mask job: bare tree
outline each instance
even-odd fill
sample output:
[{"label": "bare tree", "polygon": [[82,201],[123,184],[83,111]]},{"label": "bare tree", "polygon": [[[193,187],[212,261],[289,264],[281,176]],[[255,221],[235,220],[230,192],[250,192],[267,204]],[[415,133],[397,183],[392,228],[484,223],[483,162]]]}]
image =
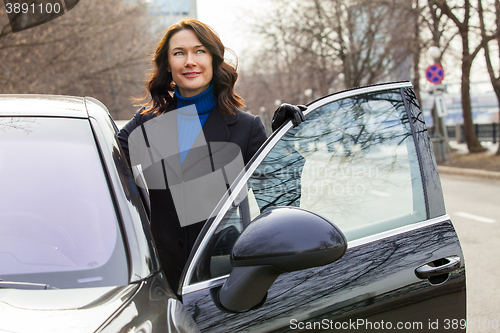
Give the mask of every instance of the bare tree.
[{"label": "bare tree", "polygon": [[[493,36],[496,36],[495,41],[496,39],[497,44],[499,59],[498,70],[496,74],[492,64],[488,43],[484,43],[484,50],[485,60],[490,79],[498,101],[500,107],[500,0],[494,0],[494,9],[493,13],[495,18],[494,30],[489,33]],[[485,22],[485,15],[482,0],[478,0],[478,10],[480,22],[481,36],[483,40],[488,40],[488,33]],[[500,155],[500,146],[496,153],[496,155]],[[500,142],[500,130],[499,132],[499,140]],[[500,109],[499,111],[499,120],[500,118]]]},{"label": "bare tree", "polygon": [[[415,28],[419,31],[416,37],[416,42],[419,47],[414,56],[415,61],[414,65],[415,71],[415,81],[420,81],[420,72],[423,72],[423,67],[421,70],[422,53],[428,50],[430,46],[438,46],[441,52],[438,59],[433,59],[439,63],[442,63],[443,56],[449,48],[454,37],[458,34],[452,30],[453,25],[447,17],[435,6],[429,5],[428,1],[423,1],[420,7],[420,1],[416,0],[415,9],[419,14],[418,26]],[[447,138],[446,133],[443,133],[443,119],[437,115],[435,104],[430,111],[433,118],[434,136],[440,136]],[[451,149],[447,140],[444,140],[445,149],[450,153]],[[420,89],[416,90],[417,98],[419,98],[418,94]]]},{"label": "bare tree", "polygon": [[[299,2],[295,0],[280,0],[277,4],[276,10],[269,12],[267,16],[259,20],[255,27],[259,39],[264,42],[259,51],[252,55],[251,59],[245,59],[250,62],[241,72],[237,89],[242,91],[242,95],[248,108],[251,112],[260,114],[266,125],[270,125],[270,119],[275,108],[277,100],[297,104],[305,104],[315,97],[327,94],[338,73],[335,69],[335,57],[325,55],[325,45],[316,45],[314,40],[305,34],[300,35],[296,32],[302,28],[302,23],[297,15],[300,11]],[[304,94],[305,89],[312,91],[310,97]],[[315,52],[318,52],[323,55],[318,57]],[[296,20],[289,18],[296,16]]]},{"label": "bare tree", "polygon": [[430,0],[429,3],[438,8],[455,24],[458,29],[462,44],[461,74],[462,74],[461,88],[462,104],[464,124],[464,133],[468,148],[470,152],[481,152],[487,150],[481,144],[476,135],[473,123],[471,102],[470,89],[470,79],[471,69],[473,61],[479,52],[489,40],[493,38],[491,35],[481,39],[480,43],[473,48],[470,45],[470,36],[472,32],[471,22],[472,8],[470,0],[464,0],[460,6],[451,6],[447,0]]},{"label": "bare tree", "polygon": [[[432,45],[439,46],[442,55],[447,53],[453,39],[457,36],[461,36],[462,48],[461,61],[462,83],[461,88],[465,134],[469,150],[475,152],[484,150],[476,136],[473,125],[470,92],[470,74],[472,62],[481,49],[494,38],[494,32],[487,32],[471,50],[470,41],[472,36],[480,36],[471,23],[471,16],[476,13],[469,0],[464,0],[463,5],[453,7],[446,0],[396,1],[379,0],[375,1],[317,0],[277,0],[276,10],[272,11],[256,27],[260,36],[269,42],[254,59],[253,66],[243,71],[241,83],[248,106],[255,113],[265,109],[267,114],[264,118],[269,118],[269,110],[273,110],[275,98],[297,104],[307,100],[304,95],[305,88],[314,89],[313,97],[319,97],[343,86],[347,88],[396,79],[409,79],[410,66],[413,66],[413,81],[418,93],[422,51]],[[439,127],[439,118],[435,123]],[[338,80],[342,75],[343,81]]]},{"label": "bare tree", "polygon": [[[389,80],[409,79],[410,67],[410,54],[411,44],[413,39],[411,21],[408,21],[408,13],[406,5],[400,1],[394,1],[388,4],[384,1],[358,1],[355,6],[350,5],[345,7],[344,12],[338,11],[337,28],[340,44],[339,55],[342,60],[347,88]],[[342,18],[345,18],[345,24],[342,23]]]},{"label": "bare tree", "polygon": [[[406,29],[412,25],[412,20],[408,20],[408,6],[406,1],[371,1],[363,0],[354,2],[343,0],[277,0],[275,10],[269,12],[267,17],[259,21],[255,28],[260,38],[269,41],[257,55],[250,70],[243,70],[241,86],[246,89],[245,96],[248,107],[254,110],[259,103],[267,109],[274,106],[271,102],[277,98],[291,103],[309,101],[303,90],[312,89],[312,98],[321,96],[342,88],[348,88],[390,80],[410,79],[411,65],[411,46],[414,40],[413,29]],[[250,93],[249,81],[258,92]],[[267,95],[273,95],[265,101]],[[252,95],[256,96],[255,103]]]},{"label": "bare tree", "polygon": [[144,89],[143,81],[148,64],[147,55],[151,50],[151,29],[147,23],[147,13],[144,4],[126,3],[122,0],[89,0],[81,2],[73,9],[63,16],[42,25],[12,34],[6,15],[0,15],[0,93],[46,93],[96,97],[106,104],[115,118],[129,118],[135,110],[130,96],[139,97]]},{"label": "bare tree", "polygon": [[416,96],[418,101],[421,102],[420,91],[421,91],[420,82],[420,69],[419,67],[421,59],[422,42],[421,30],[422,30],[421,26],[422,14],[423,9],[420,5],[420,0],[413,0],[407,3],[407,16],[408,22],[412,22],[409,26],[410,32],[411,30],[410,37],[410,49],[412,66],[413,74],[412,78],[412,82]]}]

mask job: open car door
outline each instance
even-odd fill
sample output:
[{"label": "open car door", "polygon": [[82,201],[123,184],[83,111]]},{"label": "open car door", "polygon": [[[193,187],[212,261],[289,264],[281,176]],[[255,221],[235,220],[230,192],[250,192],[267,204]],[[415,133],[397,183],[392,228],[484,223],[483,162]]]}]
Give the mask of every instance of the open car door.
[{"label": "open car door", "polygon": [[[208,222],[194,249],[181,283],[182,302],[203,332],[277,332],[295,330],[329,331],[334,330],[382,331],[396,329],[415,331],[465,331],[466,299],[464,257],[450,217],[446,214],[439,176],[424,118],[410,83],[403,82],[359,88],[327,96],[308,105],[305,122],[294,128],[290,122],[284,125],[269,138],[248,166],[246,171],[232,187],[217,216]],[[327,263],[321,262],[319,252],[342,246],[342,236],[347,241],[345,254],[341,251]],[[315,216],[329,222],[334,228],[322,231]],[[268,265],[277,271],[275,276],[267,270]]]}]

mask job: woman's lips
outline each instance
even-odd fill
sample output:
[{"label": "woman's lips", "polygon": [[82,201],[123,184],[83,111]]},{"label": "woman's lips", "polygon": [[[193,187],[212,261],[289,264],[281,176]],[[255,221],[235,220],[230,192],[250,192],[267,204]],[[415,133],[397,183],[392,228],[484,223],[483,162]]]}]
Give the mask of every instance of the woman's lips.
[{"label": "woman's lips", "polygon": [[195,77],[201,74],[199,73],[201,72],[186,72],[188,73],[183,73],[183,76],[190,78],[191,77]]}]

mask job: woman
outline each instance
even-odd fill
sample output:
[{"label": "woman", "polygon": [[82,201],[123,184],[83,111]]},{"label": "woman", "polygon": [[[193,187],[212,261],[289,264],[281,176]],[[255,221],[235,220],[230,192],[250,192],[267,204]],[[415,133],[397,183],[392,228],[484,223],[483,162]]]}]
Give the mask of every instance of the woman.
[{"label": "woman", "polygon": [[[177,290],[182,271],[196,239],[204,224],[204,220],[186,222],[184,214],[188,211],[197,211],[204,201],[217,196],[202,196],[190,207],[179,208],[177,192],[173,188],[186,180],[181,179],[171,180],[180,174],[188,170],[184,166],[192,161],[208,160],[200,156],[207,146],[210,154],[211,143],[230,143],[239,148],[243,166],[247,163],[266,139],[265,129],[259,117],[239,110],[243,105],[241,97],[234,93],[234,86],[238,76],[236,70],[224,61],[224,46],[216,34],[206,25],[194,19],[187,19],[171,26],[157,48],[154,58],[155,70],[146,83],[151,98],[150,102],[139,110],[131,121],[125,125],[117,135],[131,165],[141,164],[142,168],[156,169],[157,175],[148,177],[154,181],[160,179],[160,185],[151,183],[147,178],[151,202],[151,227],[163,269],[173,291]],[[285,105],[278,109],[273,120],[273,130],[291,117],[295,125],[304,120],[300,107]],[[175,171],[168,172],[169,166]],[[157,174],[166,175],[163,179]],[[146,163],[143,158],[151,159]]]}]

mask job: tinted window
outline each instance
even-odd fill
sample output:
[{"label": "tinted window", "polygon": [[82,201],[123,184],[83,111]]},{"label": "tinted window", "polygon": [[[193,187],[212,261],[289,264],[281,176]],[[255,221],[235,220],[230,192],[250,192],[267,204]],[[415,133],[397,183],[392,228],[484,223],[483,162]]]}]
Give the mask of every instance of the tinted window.
[{"label": "tinted window", "polygon": [[419,165],[406,110],[399,91],[363,95],[329,103],[309,113],[304,124],[290,130],[267,156],[249,181],[259,212],[278,206],[299,206],[324,216],[337,225],[345,234],[348,240],[352,240],[412,223],[425,220],[425,203]]},{"label": "tinted window", "polygon": [[126,257],[112,200],[88,120],[56,118],[0,118],[0,215],[0,279],[43,283],[62,288],[127,284],[128,279]]}]

